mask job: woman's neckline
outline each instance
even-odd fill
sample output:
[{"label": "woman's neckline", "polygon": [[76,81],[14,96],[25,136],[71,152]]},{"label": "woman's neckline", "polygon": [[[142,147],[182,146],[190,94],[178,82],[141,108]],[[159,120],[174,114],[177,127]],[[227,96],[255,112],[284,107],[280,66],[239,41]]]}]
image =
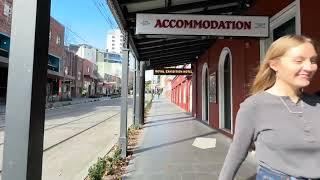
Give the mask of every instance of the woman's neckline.
[{"label": "woman's neckline", "polygon": [[298,104],[303,98],[304,94],[303,91],[299,97],[298,101],[296,102],[293,101],[290,97],[291,96],[283,95],[278,95],[271,93],[267,91],[263,91],[264,93],[272,96],[275,97],[283,99],[290,101],[295,104]]}]

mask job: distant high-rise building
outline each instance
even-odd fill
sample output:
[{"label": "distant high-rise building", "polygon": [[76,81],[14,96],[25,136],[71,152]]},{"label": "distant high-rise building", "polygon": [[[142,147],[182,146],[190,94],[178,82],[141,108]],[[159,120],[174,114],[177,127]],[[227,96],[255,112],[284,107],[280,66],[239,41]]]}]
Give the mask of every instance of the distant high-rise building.
[{"label": "distant high-rise building", "polygon": [[122,58],[119,54],[115,53],[114,53],[106,52],[108,53],[104,53],[104,61],[98,61],[97,64],[98,68],[98,72],[100,76],[104,77],[105,74],[107,74],[118,77],[121,77],[122,67]]},{"label": "distant high-rise building", "polygon": [[108,52],[116,53],[121,54],[121,49],[123,46],[124,37],[121,32],[120,29],[117,29],[113,31],[110,31],[107,33],[106,48]]}]

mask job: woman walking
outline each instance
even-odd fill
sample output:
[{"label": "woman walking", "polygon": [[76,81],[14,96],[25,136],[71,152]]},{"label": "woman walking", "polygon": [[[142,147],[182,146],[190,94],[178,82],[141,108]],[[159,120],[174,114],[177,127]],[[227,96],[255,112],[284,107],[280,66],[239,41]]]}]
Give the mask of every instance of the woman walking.
[{"label": "woman walking", "polygon": [[280,38],[272,43],[266,54],[265,58],[253,83],[251,90],[252,95],[245,100],[241,105],[237,115],[236,126],[234,137],[222,169],[220,173],[219,180],[233,180],[241,164],[247,156],[249,147],[251,143],[255,143],[256,151],[256,158],[259,164],[256,179],[259,180],[285,180],[320,179],[320,96],[310,95],[303,92],[303,88],[308,86],[318,67],[318,55],[317,47],[312,39],[303,36],[293,35],[288,35]]}]

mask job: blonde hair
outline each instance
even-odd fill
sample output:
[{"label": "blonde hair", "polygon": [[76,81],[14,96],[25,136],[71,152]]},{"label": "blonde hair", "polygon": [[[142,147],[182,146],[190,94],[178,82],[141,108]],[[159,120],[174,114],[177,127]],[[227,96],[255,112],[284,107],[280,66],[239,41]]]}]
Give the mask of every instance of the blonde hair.
[{"label": "blonde hair", "polygon": [[288,50],[304,43],[311,43],[314,47],[317,53],[317,47],[315,43],[312,39],[305,36],[299,35],[287,35],[280,38],[273,42],[266,53],[265,57],[262,64],[260,66],[257,74],[253,82],[251,87],[250,94],[253,95],[268,89],[273,86],[276,80],[276,73],[270,66],[270,61],[280,57],[284,55]]}]

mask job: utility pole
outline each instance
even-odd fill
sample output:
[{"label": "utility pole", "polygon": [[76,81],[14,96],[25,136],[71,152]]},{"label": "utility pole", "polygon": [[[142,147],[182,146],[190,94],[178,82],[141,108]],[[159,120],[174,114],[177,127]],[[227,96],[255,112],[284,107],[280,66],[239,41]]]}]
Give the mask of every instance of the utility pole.
[{"label": "utility pole", "polygon": [[126,32],[125,36],[127,40],[125,46],[126,48],[121,50],[123,54],[122,69],[121,89],[121,103],[120,128],[120,132],[119,143],[121,150],[121,157],[124,158],[126,157],[127,153],[127,113],[128,105],[127,101],[128,93],[128,71],[129,53],[129,49],[127,49],[128,45],[128,33]]}]

